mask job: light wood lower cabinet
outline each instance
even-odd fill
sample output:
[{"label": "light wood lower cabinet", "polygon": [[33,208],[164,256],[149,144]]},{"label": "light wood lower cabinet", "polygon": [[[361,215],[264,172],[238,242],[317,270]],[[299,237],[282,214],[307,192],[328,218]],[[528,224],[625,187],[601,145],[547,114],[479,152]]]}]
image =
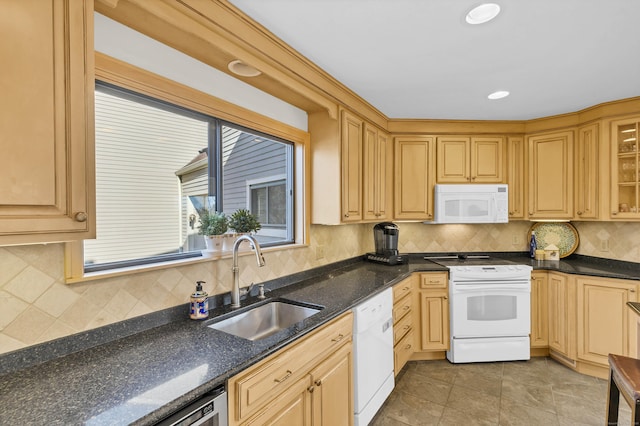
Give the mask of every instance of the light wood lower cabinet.
[{"label": "light wood lower cabinet", "polygon": [[552,272],[548,274],[548,298],[549,320],[549,348],[558,353],[571,360],[575,360],[576,302],[576,295],[575,282],[574,278],[560,273]]},{"label": "light wood lower cabinet", "polygon": [[417,301],[416,305],[419,312],[419,332],[417,337],[418,351],[445,351],[449,349],[450,340],[449,323],[448,276],[448,273],[437,273],[423,273],[419,274],[420,281],[419,288],[416,292]]},{"label": "light wood lower cabinet", "polygon": [[414,327],[413,316],[413,295],[418,277],[415,274],[397,284],[393,288],[393,298],[394,302],[393,311],[394,356],[394,373],[397,376],[411,356],[414,350],[413,341],[413,331]]},{"label": "light wood lower cabinet", "polygon": [[352,314],[349,312],[296,343],[277,352],[266,359],[228,380],[229,416],[229,425],[343,425],[348,426],[353,424],[353,406],[352,331],[353,323]]},{"label": "light wood lower cabinet", "polygon": [[612,353],[625,356],[636,356],[637,339],[635,329],[636,329],[637,315],[629,309],[626,303],[630,301],[637,301],[637,282],[591,277],[578,277],[577,282],[577,309],[579,313],[577,323],[577,359],[602,365],[608,367],[608,354]]},{"label": "light wood lower cabinet", "polygon": [[533,272],[531,279],[531,323],[530,346],[533,348],[544,348],[549,346],[549,325],[548,302],[548,292],[547,271],[543,272]]}]

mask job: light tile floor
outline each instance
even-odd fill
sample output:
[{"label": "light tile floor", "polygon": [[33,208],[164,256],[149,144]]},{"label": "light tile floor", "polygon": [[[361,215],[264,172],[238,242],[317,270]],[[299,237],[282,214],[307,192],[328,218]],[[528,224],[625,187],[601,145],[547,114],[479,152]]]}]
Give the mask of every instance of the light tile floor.
[{"label": "light tile floor", "polygon": [[[607,381],[577,373],[549,358],[534,358],[528,361],[463,364],[452,364],[445,360],[433,361],[414,361],[407,364],[396,380],[396,387],[371,423],[372,426],[445,425],[599,425],[606,424]],[[630,425],[630,409],[621,396],[619,424]]]}]

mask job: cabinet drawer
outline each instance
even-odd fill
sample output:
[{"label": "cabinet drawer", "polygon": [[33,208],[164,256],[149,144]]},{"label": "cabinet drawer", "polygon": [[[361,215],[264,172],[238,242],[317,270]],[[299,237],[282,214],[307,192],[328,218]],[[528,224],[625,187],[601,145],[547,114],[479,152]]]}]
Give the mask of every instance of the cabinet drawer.
[{"label": "cabinet drawer", "polygon": [[410,313],[413,308],[413,299],[408,293],[404,298],[394,304],[393,309],[393,318],[394,324],[400,321],[401,317],[402,318],[409,313]]},{"label": "cabinet drawer", "polygon": [[394,303],[395,303],[406,295],[411,293],[412,285],[411,286],[412,280],[408,279],[396,284],[393,288],[393,299]]},{"label": "cabinet drawer", "polygon": [[394,323],[393,329],[394,337],[394,345],[412,329],[412,315],[406,315],[399,321]]},{"label": "cabinet drawer", "polygon": [[412,355],[414,351],[413,344],[413,337],[414,331],[410,330],[400,341],[394,348],[394,371],[396,376],[401,370]]},{"label": "cabinet drawer", "polygon": [[271,356],[261,363],[232,378],[229,383],[229,391],[234,393],[236,404],[237,421],[242,421],[250,416],[308,372],[311,363],[325,354],[333,351],[341,345],[351,339],[352,331],[352,314],[349,313],[317,331],[290,347],[282,350]]},{"label": "cabinet drawer", "polygon": [[420,288],[447,288],[448,279],[448,275],[445,271],[441,273],[424,273],[420,274]]}]

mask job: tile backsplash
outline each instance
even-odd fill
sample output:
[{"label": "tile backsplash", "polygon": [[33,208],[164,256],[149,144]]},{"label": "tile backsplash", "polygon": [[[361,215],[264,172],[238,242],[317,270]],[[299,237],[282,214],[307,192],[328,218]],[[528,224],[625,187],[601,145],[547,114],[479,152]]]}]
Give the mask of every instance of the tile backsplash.
[{"label": "tile backsplash", "polygon": [[[206,280],[204,288],[209,294],[225,293],[230,290],[232,278],[230,259],[225,259],[69,285],[64,283],[64,246],[60,244],[0,247],[0,354],[10,351],[188,302],[196,280]],[[309,246],[265,253],[266,267],[258,268],[252,255],[240,257],[241,286],[276,278],[352,257],[373,250],[372,224],[338,226],[312,225]],[[507,251],[527,251],[527,233],[531,222],[512,222],[508,224],[482,225],[430,225],[400,222],[399,248],[401,252]],[[640,262],[640,255],[637,242],[640,237],[640,223],[583,222],[574,224],[579,232],[581,240],[577,253],[593,256]]]}]

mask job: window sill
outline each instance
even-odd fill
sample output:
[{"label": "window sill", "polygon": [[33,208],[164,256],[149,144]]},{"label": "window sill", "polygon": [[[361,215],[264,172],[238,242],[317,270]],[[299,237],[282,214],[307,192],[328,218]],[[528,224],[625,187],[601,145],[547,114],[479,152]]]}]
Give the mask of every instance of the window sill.
[{"label": "window sill", "polygon": [[[140,265],[102,271],[87,273],[80,277],[67,277],[65,281],[68,284],[92,281],[114,277],[125,276],[135,274],[201,263],[228,259],[232,259],[232,252],[230,251],[212,253],[212,252],[203,251],[203,256],[201,257],[175,260],[144,265]],[[308,247],[308,245],[295,243],[281,246],[269,247],[262,248],[262,253],[267,253]],[[253,255],[253,250],[249,249],[239,251],[238,256]]]}]

